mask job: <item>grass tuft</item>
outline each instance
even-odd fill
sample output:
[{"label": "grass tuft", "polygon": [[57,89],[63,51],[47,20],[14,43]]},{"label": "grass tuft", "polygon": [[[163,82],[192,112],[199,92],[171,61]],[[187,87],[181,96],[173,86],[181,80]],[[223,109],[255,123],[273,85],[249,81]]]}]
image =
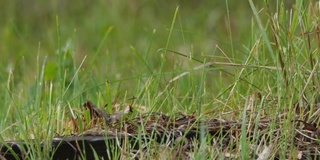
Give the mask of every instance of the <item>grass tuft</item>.
[{"label": "grass tuft", "polygon": [[[122,111],[128,106],[132,106],[133,112],[122,117],[120,131],[130,132],[123,124],[137,126],[137,144],[145,149],[133,149],[128,136],[123,143],[120,139],[112,144],[105,144],[113,148],[110,159],[129,159],[133,157],[149,159],[174,157],[196,159],[222,159],[226,158],[253,159],[299,159],[300,154],[312,159],[313,149],[318,147],[316,135],[320,124],[319,107],[320,82],[319,77],[320,68],[319,61],[320,40],[319,32],[320,2],[310,0],[298,0],[291,3],[283,1],[268,1],[241,3],[206,1],[202,3],[180,2],[176,4],[163,2],[146,2],[101,1],[93,4],[88,1],[77,5],[73,5],[76,1],[66,2],[59,0],[46,5],[6,0],[0,3],[1,15],[4,19],[0,26],[0,48],[1,58],[0,62],[1,102],[0,143],[10,140],[25,141],[28,147],[21,148],[28,153],[27,159],[51,159],[49,154],[53,137],[75,134],[78,135],[93,128],[101,129],[109,126],[97,126],[89,111],[83,108],[83,103],[89,100],[112,116]],[[180,141],[174,138],[161,138],[160,143],[148,139],[144,135],[157,135],[160,129],[167,131],[173,126],[156,127],[163,119],[153,117],[155,112],[162,116],[171,117],[167,121],[179,120],[179,116],[195,117],[195,122],[187,126],[186,133],[195,130],[198,134],[195,139],[189,139],[187,133],[179,134]],[[213,119],[220,122],[219,132],[210,134],[206,123]],[[305,145],[306,140],[316,146]],[[186,144],[191,146],[186,154]],[[185,126],[181,126],[173,129],[181,130]],[[99,158],[97,150],[93,157]],[[300,146],[308,148],[303,150]],[[82,153],[83,159],[86,153]]]}]

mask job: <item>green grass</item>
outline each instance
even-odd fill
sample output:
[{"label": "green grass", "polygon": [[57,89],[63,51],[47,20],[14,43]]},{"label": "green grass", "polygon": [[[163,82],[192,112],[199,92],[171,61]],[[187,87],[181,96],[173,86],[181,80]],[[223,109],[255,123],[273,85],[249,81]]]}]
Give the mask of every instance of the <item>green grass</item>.
[{"label": "green grass", "polygon": [[[70,135],[73,131],[65,121],[74,114],[78,116],[82,114],[82,105],[88,98],[100,107],[108,103],[107,112],[115,112],[111,105],[114,101],[129,105],[132,97],[136,97],[133,104],[138,112],[163,112],[170,115],[180,112],[201,117],[215,117],[231,120],[236,120],[245,124],[255,116],[262,117],[271,120],[270,139],[278,139],[272,133],[279,124],[276,120],[281,116],[283,136],[274,146],[292,143],[292,120],[301,119],[319,125],[320,119],[316,114],[320,107],[313,104],[320,91],[319,76],[319,16],[319,1],[304,1],[300,0],[285,3],[278,1],[272,3],[251,1],[240,3],[229,1],[176,2],[158,1],[104,1],[94,2],[63,1],[41,2],[31,3],[6,0],[0,2],[1,9],[0,38],[0,68],[1,94],[0,131],[1,141],[12,140],[44,139],[49,143],[54,135]],[[241,134],[237,142],[242,148],[236,149],[243,160],[249,157],[252,151],[251,144],[258,144],[258,137],[254,140],[246,139],[247,127],[241,127]],[[222,158],[205,144],[210,138],[204,136],[200,146],[195,149],[194,159],[204,154],[209,158]],[[296,151],[292,145],[285,145],[277,150],[286,159],[287,150]],[[33,153],[31,159],[47,158],[46,151]],[[307,111],[305,115],[295,113],[297,102],[302,107],[298,109]],[[87,127],[80,122],[80,132]],[[149,144],[150,150],[158,149],[153,144]],[[272,147],[275,152],[277,147]]]}]

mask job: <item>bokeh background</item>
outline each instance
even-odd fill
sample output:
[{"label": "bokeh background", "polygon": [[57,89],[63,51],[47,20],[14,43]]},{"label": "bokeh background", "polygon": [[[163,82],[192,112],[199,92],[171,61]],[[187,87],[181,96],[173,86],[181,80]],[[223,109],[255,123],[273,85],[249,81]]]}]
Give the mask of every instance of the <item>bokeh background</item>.
[{"label": "bokeh background", "polygon": [[[145,84],[148,78],[158,74],[159,70],[166,74],[161,78],[160,87],[164,88],[172,78],[201,64],[184,57],[168,52],[163,69],[161,65],[161,58],[167,45],[169,49],[186,55],[190,55],[202,61],[236,62],[242,62],[254,41],[250,42],[257,26],[252,24],[254,18],[248,1],[236,1],[206,0],[172,1],[166,0],[162,1],[136,0],[127,1],[99,0],[94,1],[84,0],[58,0],[54,1],[34,0],[1,0],[0,5],[0,76],[3,89],[26,98],[36,92],[36,87],[39,81],[39,75],[43,72],[43,81],[60,85],[53,85],[57,90],[68,91],[74,86],[78,89],[69,94],[73,98],[86,91],[92,97],[98,91],[94,90],[90,93],[90,88],[104,86],[105,81],[109,81],[115,90],[112,95],[122,92],[131,95],[136,95],[140,85]],[[226,75],[218,83],[209,81],[224,73],[214,70],[206,76],[208,80],[205,87],[214,95],[220,92],[219,87],[233,81],[234,77]],[[185,95],[191,90],[184,90],[186,84],[190,84],[190,78],[181,79],[181,85],[177,87],[177,95]],[[168,41],[169,33],[174,18],[175,11],[177,11],[172,33]],[[260,10],[264,5],[263,1],[258,1],[255,6]],[[75,84],[74,77],[79,81],[78,86],[72,85],[68,86],[71,82]],[[276,1],[270,1],[270,9],[274,8]],[[286,1],[287,7],[291,7],[294,1]],[[193,83],[201,80],[201,72],[199,78],[193,79]],[[83,97],[88,99],[88,94]]]}]

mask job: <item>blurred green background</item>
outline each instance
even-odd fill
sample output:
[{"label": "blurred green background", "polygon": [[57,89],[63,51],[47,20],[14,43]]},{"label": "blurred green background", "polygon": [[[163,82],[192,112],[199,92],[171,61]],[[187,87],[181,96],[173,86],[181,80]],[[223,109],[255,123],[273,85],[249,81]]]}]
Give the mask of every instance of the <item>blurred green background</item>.
[{"label": "blurred green background", "polygon": [[[22,1],[2,0],[0,4],[0,15],[1,19],[0,28],[1,75],[2,79],[6,79],[7,71],[11,68],[14,72],[17,81],[21,80],[21,77],[33,77],[36,65],[35,61],[38,54],[42,57],[49,56],[48,61],[56,61],[59,46],[57,32],[56,17],[59,23],[62,50],[71,49],[73,57],[80,63],[84,56],[87,55],[87,62],[95,61],[90,68],[90,72],[97,77],[107,77],[114,80],[116,74],[129,77],[144,73],[143,66],[140,59],[133,52],[130,46],[134,47],[143,57],[149,51],[147,59],[155,70],[159,67],[159,49],[165,47],[168,39],[168,30],[171,25],[176,7],[179,6],[178,17],[175,23],[173,34],[168,48],[188,54],[191,52],[195,55],[205,54],[211,56],[216,54],[216,44],[225,49],[230,48],[230,44],[226,1],[147,1],[143,0],[137,1],[65,1],[61,0],[53,1],[29,0]],[[236,46],[240,49],[247,41],[252,18],[251,10],[248,3],[237,3],[230,1],[229,6],[232,35]],[[111,26],[112,29],[99,53],[95,54],[106,33]]]},{"label": "blurred green background", "polygon": [[[164,88],[173,77],[191,69],[196,66],[201,64],[175,54],[168,52],[163,69],[161,65],[161,57],[167,44],[169,49],[206,61],[232,62],[237,63],[243,61],[250,48],[244,47],[252,45],[252,30],[253,14],[247,1],[217,1],[206,0],[172,1],[166,0],[162,1],[134,0],[128,1],[98,0],[94,1],[84,0],[80,1],[72,0],[67,1],[63,0],[50,1],[38,0],[1,0],[0,5],[0,15],[1,19],[0,28],[0,71],[3,90],[19,95],[26,98],[34,93],[38,93],[35,86],[42,82],[52,82],[56,92],[63,94],[71,89],[76,88],[69,96],[74,98],[85,90],[99,86],[108,80],[116,91],[112,91],[113,95],[120,92],[126,92],[129,96],[136,95],[140,85],[144,85],[148,80],[148,78],[158,74],[160,70],[166,75],[161,78],[160,87]],[[222,91],[218,88],[233,81],[233,76],[218,80],[222,83],[210,82],[222,73],[214,70],[206,75],[207,83],[206,82],[207,91],[216,94]],[[177,87],[177,95],[184,95],[191,91],[184,84],[190,84],[190,78],[181,79],[181,85]],[[170,40],[168,41],[169,32],[177,6],[179,7]],[[259,10],[264,6],[263,1],[259,1],[256,6]],[[199,79],[195,78],[194,82],[201,81],[201,72]],[[40,72],[44,71],[42,81]],[[293,1],[288,1],[289,8]],[[68,87],[71,82],[76,84]],[[83,65],[79,67],[83,60]],[[98,91],[94,90],[94,94]]]}]

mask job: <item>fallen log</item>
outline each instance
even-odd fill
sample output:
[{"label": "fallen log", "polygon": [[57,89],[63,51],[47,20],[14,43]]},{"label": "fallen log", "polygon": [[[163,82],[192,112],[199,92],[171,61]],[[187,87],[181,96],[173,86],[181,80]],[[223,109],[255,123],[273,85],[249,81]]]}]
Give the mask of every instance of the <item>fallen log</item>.
[{"label": "fallen log", "polygon": [[[50,150],[47,158],[51,157],[55,160],[66,160],[64,159],[74,160],[82,158],[83,159],[93,159],[97,158],[104,159],[112,159],[117,156],[116,154],[120,154],[120,148],[124,142],[125,137],[121,136],[117,137],[95,136],[69,136],[67,137],[57,138],[53,138],[52,142],[50,145]],[[4,144],[0,144],[0,159],[14,160],[17,159],[24,159],[29,158],[31,154],[37,151],[35,148],[36,140],[30,140],[35,143],[33,143],[22,141],[8,141]],[[135,142],[135,138],[131,136],[126,139],[133,143],[131,143],[131,147],[135,148],[139,148]],[[47,144],[44,142],[40,142],[40,147],[42,151]]]}]

